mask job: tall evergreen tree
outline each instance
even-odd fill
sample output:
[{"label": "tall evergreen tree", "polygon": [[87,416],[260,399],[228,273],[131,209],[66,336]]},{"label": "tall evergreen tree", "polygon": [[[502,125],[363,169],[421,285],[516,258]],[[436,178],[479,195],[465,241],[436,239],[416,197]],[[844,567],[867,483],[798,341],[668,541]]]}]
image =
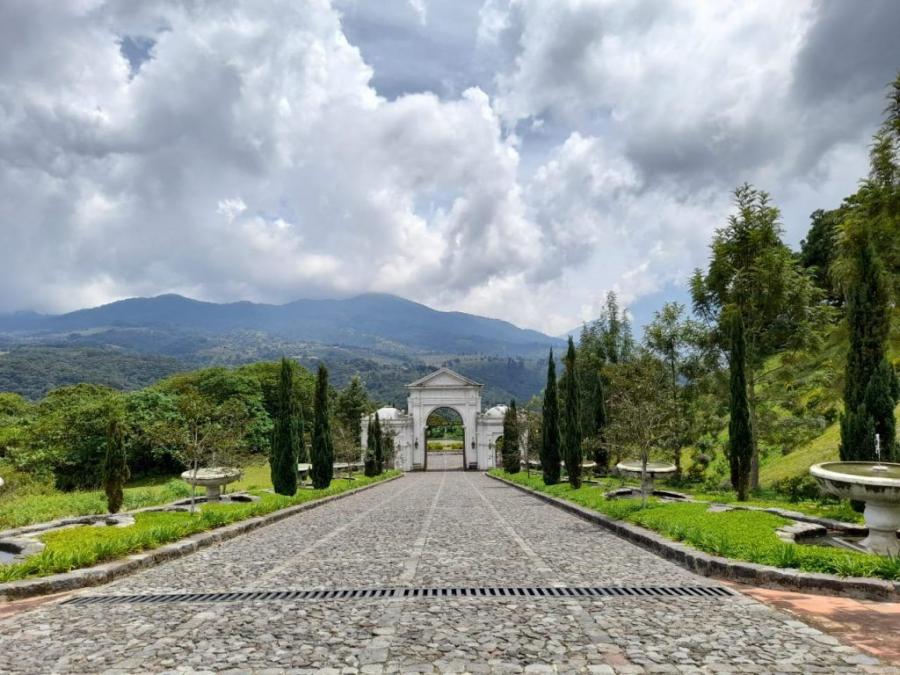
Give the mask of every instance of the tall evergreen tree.
[{"label": "tall evergreen tree", "polygon": [[855,242],[856,253],[855,268],[847,298],[847,317],[850,341],[850,347],[847,357],[844,394],[844,412],[841,418],[841,436],[840,455],[843,460],[874,460],[876,456],[875,447],[875,435],[880,437],[883,459],[890,460],[896,456],[896,428],[894,411],[898,398],[898,385],[896,376],[887,358],[887,343],[890,327],[891,311],[888,286],[882,263],[866,236]]},{"label": "tall evergreen tree", "polygon": [[504,468],[508,473],[518,473],[520,469],[520,447],[518,413],[515,400],[511,400],[510,404],[504,416],[502,456]]},{"label": "tall evergreen tree", "polygon": [[367,427],[367,437],[366,452],[364,460],[364,475],[370,477],[378,475],[376,459],[376,437],[374,429],[374,418],[370,418]]},{"label": "tall evergreen tree", "polygon": [[324,365],[320,365],[317,374],[314,403],[314,422],[312,439],[311,460],[312,467],[310,473],[313,485],[316,489],[323,489],[329,486],[333,478],[334,449],[330,426],[328,372]]},{"label": "tall evergreen tree", "polygon": [[105,458],[103,468],[103,482],[107,500],[108,509],[110,513],[117,513],[120,509],[124,500],[123,487],[131,475],[128,466],[123,433],[120,423],[116,420],[112,420],[108,428]]},{"label": "tall evergreen tree", "polygon": [[271,447],[270,470],[272,483],[276,493],[289,496],[295,495],[297,488],[297,419],[298,415],[293,383],[293,366],[287,358],[282,358],[277,396],[277,408],[273,426]]},{"label": "tall evergreen tree", "polygon": [[592,374],[592,406],[590,411],[591,431],[589,435],[593,437],[592,444],[593,454],[592,458],[596,465],[598,473],[605,473],[609,466],[609,450],[605,441],[605,433],[608,421],[605,390],[602,373],[598,370]]},{"label": "tall evergreen tree", "polygon": [[376,471],[379,476],[384,470],[384,442],[383,429],[377,411],[374,418],[374,423],[375,445],[374,449],[375,453]]},{"label": "tall evergreen tree", "polygon": [[580,416],[580,408],[579,381],[576,365],[576,353],[573,340],[571,335],[568,340],[568,348],[565,360],[566,367],[565,388],[565,401],[563,433],[563,453],[569,482],[574,489],[581,486],[582,442],[582,428]]},{"label": "tall evergreen tree", "polygon": [[560,448],[559,407],[555,363],[552,348],[549,355],[546,387],[544,393],[542,416],[542,432],[541,461],[544,483],[548,485],[557,484],[560,480]]},{"label": "tall evergreen tree", "polygon": [[751,462],[753,451],[753,438],[747,388],[746,367],[746,351],[743,322],[739,313],[735,311],[730,317],[730,339],[729,360],[730,384],[729,457],[732,487],[737,491],[738,499],[742,501],[747,500],[751,469]]},{"label": "tall evergreen tree", "polygon": [[[691,282],[694,310],[711,324],[719,323],[718,337],[721,345],[728,349],[730,329],[727,315],[736,310],[741,315],[746,349],[746,372],[751,419],[755,421],[758,407],[756,373],[768,356],[780,350],[808,347],[818,335],[812,329],[821,315],[819,303],[821,292],[813,283],[809,273],[800,267],[793,252],[783,243],[779,209],[772,204],[767,193],[745,184],[735,189],[734,198],[737,213],[729,217],[727,226],[716,231],[711,247],[711,255],[707,273],[696,270]],[[750,487],[757,488],[759,475],[759,440],[754,436]]]}]

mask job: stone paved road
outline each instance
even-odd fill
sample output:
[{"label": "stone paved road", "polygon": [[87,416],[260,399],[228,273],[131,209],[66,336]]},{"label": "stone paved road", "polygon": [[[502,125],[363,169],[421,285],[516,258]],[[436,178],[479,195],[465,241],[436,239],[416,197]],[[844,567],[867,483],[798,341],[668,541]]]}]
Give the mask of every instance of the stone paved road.
[{"label": "stone paved road", "polygon": [[461,470],[464,468],[464,458],[462,452],[443,452],[429,451],[427,459],[427,471],[434,471]]},{"label": "stone paved road", "polygon": [[[257,602],[204,604],[45,606],[0,622],[0,672],[192,672],[196,671],[377,673],[386,672],[776,672],[781,673],[898,672],[804,624],[744,596],[729,598],[489,598]],[[594,585],[710,585],[712,580],[701,578],[532,497],[476,473],[416,473],[91,591],[95,594],[155,592],[360,588],[383,586]]]}]

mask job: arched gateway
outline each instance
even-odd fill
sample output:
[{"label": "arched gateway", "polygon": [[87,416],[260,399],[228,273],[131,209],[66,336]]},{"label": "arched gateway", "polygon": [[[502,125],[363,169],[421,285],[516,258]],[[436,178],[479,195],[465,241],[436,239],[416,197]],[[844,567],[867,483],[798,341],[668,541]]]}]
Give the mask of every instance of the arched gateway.
[{"label": "arched gateway", "polygon": [[[394,433],[395,467],[407,471],[426,468],[426,425],[428,417],[433,411],[442,408],[450,408],[461,416],[464,427],[463,456],[465,468],[483,470],[495,466],[495,442],[502,435],[504,406],[497,406],[485,412],[481,410],[481,395],[482,385],[447,368],[440,369],[406,386],[409,392],[406,413],[394,408],[382,408],[377,412],[385,430]],[[364,417],[361,426],[361,437],[362,447],[366,447],[369,417]]]}]

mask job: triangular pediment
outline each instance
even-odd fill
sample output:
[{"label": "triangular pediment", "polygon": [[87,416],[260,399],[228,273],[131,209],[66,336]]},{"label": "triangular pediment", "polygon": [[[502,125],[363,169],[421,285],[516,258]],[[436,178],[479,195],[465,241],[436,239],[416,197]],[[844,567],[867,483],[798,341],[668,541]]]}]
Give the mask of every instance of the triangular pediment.
[{"label": "triangular pediment", "polygon": [[458,387],[462,386],[473,387],[482,387],[482,385],[446,367],[443,367],[406,386],[411,388],[430,387]]}]

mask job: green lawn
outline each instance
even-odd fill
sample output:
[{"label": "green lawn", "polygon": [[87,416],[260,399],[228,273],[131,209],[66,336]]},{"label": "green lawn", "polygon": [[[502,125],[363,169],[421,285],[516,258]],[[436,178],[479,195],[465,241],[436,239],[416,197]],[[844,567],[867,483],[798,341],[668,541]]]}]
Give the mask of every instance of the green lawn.
[{"label": "green lawn", "polygon": [[494,468],[490,473],[543,492],[574,502],[615,519],[634,523],[708,553],[760,564],[847,576],[866,576],[900,581],[900,558],[889,558],[820,546],[785,544],[778,539],[775,533],[778,528],[790,521],[770,513],[738,510],[711,513],[705,503],[668,503],[653,499],[642,510],[640,500],[632,499],[606,500],[603,489],[586,485],[574,491],[567,483],[545,486],[539,474],[528,476],[522,472],[512,475]]},{"label": "green lawn", "polygon": [[[688,495],[699,500],[721,503],[732,503],[762,508],[777,508],[799,512],[808,515],[854,523],[863,522],[862,514],[855,512],[846,501],[826,500],[804,500],[792,502],[771,490],[763,490],[744,502],[738,502],[734,492],[723,490],[712,491],[690,485],[668,486],[665,481],[659,480],[655,483],[658,489],[668,489]],[[600,489],[605,492],[624,486],[639,487],[639,481],[635,479],[608,476],[599,478],[589,478],[597,483]]]},{"label": "green lawn", "polygon": [[64,572],[127,556],[140,551],[152,549],[196,533],[306,502],[337,494],[389,478],[401,472],[389,471],[377,477],[355,476],[355,480],[335,479],[330,487],[324,490],[302,489],[292,497],[257,491],[261,498],[259,502],[240,504],[206,504],[194,514],[183,512],[148,512],[136,514],[134,526],[120,528],[84,526],[51,532],[40,537],[47,546],[42,552],[16,564],[0,565],[0,583]]},{"label": "green lawn", "polygon": [[[101,489],[96,491],[53,492],[49,494],[35,494],[13,495],[0,501],[0,530],[14,528],[64,517],[99,514],[107,512],[106,495]],[[123,510],[127,510],[167,503],[190,495],[190,487],[180,479],[172,478],[158,484],[126,488]]]},{"label": "green lawn", "polygon": [[840,441],[840,432],[839,423],[831,425],[819,436],[785,455],[773,458],[760,467],[760,486],[769,487],[782,480],[807,473],[810,466],[817,463],[839,459],[838,448]]}]

